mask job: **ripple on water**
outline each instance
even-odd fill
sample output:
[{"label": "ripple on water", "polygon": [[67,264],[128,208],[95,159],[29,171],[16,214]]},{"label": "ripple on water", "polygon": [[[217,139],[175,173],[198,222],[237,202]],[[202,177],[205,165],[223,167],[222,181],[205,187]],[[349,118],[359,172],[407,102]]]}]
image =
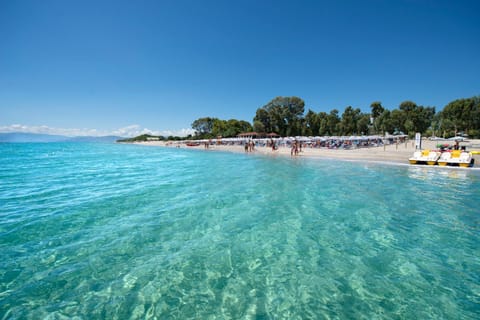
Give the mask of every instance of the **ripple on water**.
[{"label": "ripple on water", "polygon": [[130,319],[243,318],[274,319],[335,318],[369,319],[373,318],[476,319],[480,313],[478,196],[480,178],[475,172],[314,160],[281,158],[120,145],[74,144],[44,144],[1,145],[0,162],[0,244],[3,258],[0,262],[0,313],[5,319],[26,318]]}]

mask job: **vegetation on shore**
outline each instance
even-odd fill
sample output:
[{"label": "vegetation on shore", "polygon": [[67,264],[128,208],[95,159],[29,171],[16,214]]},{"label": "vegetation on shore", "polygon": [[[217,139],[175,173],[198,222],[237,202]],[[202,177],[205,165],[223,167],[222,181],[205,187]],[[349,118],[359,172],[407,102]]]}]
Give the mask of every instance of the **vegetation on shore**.
[{"label": "vegetation on shore", "polygon": [[[469,137],[476,138],[480,137],[480,96],[456,100],[451,102],[441,111],[437,113],[435,107],[421,106],[412,101],[405,101],[401,103],[398,109],[388,110],[378,101],[371,104],[371,113],[364,113],[358,108],[347,106],[341,115],[336,108],[328,112],[316,112],[309,110],[305,113],[305,102],[299,97],[276,97],[264,106],[258,109],[253,120],[252,130],[258,132],[274,132],[282,136],[320,136],[378,134],[403,132],[411,136],[418,132],[423,134],[449,137],[461,132]],[[223,127],[216,125],[218,122],[231,123],[238,120],[225,121],[214,118],[202,118],[194,121],[192,127],[197,133],[196,137],[211,138],[218,136],[229,137],[234,136],[242,131],[233,129],[227,125]]]},{"label": "vegetation on shore", "polygon": [[155,139],[160,140],[209,139],[220,137],[234,137],[243,132],[276,133],[281,136],[323,136],[366,135],[402,132],[412,137],[417,131],[427,136],[450,137],[461,134],[473,138],[480,138],[480,95],[469,98],[457,99],[447,104],[441,112],[436,112],[435,107],[417,105],[414,101],[403,101],[397,109],[390,110],[385,108],[379,100],[370,104],[370,113],[364,113],[358,108],[347,106],[341,115],[338,109],[333,109],[329,112],[315,112],[310,109],[305,113],[305,103],[300,97],[277,97],[258,109],[253,120],[253,125],[246,121],[233,119],[223,120],[212,117],[199,118],[192,123],[192,128],[197,133],[193,136],[183,137],[159,137],[148,135],[144,135],[129,139],[121,140],[121,142],[146,141]]},{"label": "vegetation on shore", "polygon": [[148,134],[143,134],[132,138],[128,138],[117,140],[117,142],[136,142],[157,141],[167,141],[178,140],[182,140],[186,139],[184,137],[172,136],[165,137],[163,136],[159,136]]}]

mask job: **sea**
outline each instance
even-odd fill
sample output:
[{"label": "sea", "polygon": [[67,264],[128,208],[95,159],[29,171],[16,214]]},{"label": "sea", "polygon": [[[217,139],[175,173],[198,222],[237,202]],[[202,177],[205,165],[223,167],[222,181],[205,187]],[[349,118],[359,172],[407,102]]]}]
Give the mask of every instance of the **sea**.
[{"label": "sea", "polygon": [[0,143],[0,319],[480,319],[480,174],[479,170],[384,164],[298,157],[271,156],[120,144],[84,143]]}]

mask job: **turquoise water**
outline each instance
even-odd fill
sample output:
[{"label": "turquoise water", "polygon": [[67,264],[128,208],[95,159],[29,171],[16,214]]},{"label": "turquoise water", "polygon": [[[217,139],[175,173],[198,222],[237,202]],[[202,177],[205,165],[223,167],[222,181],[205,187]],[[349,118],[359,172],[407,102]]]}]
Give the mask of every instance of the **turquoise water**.
[{"label": "turquoise water", "polygon": [[313,160],[121,145],[51,143],[47,144],[0,144],[0,319],[385,319],[478,319],[480,312],[480,175],[476,170],[396,166],[326,160]]}]

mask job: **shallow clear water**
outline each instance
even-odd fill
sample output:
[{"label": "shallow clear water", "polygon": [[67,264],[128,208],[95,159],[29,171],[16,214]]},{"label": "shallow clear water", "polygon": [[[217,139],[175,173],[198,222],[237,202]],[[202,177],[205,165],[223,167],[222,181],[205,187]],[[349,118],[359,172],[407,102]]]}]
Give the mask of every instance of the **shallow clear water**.
[{"label": "shallow clear water", "polygon": [[51,143],[47,144],[0,144],[0,319],[76,318],[81,319],[328,319],[476,319],[480,314],[480,173],[470,170],[381,165],[357,162],[280,158],[249,155],[121,145]]}]

